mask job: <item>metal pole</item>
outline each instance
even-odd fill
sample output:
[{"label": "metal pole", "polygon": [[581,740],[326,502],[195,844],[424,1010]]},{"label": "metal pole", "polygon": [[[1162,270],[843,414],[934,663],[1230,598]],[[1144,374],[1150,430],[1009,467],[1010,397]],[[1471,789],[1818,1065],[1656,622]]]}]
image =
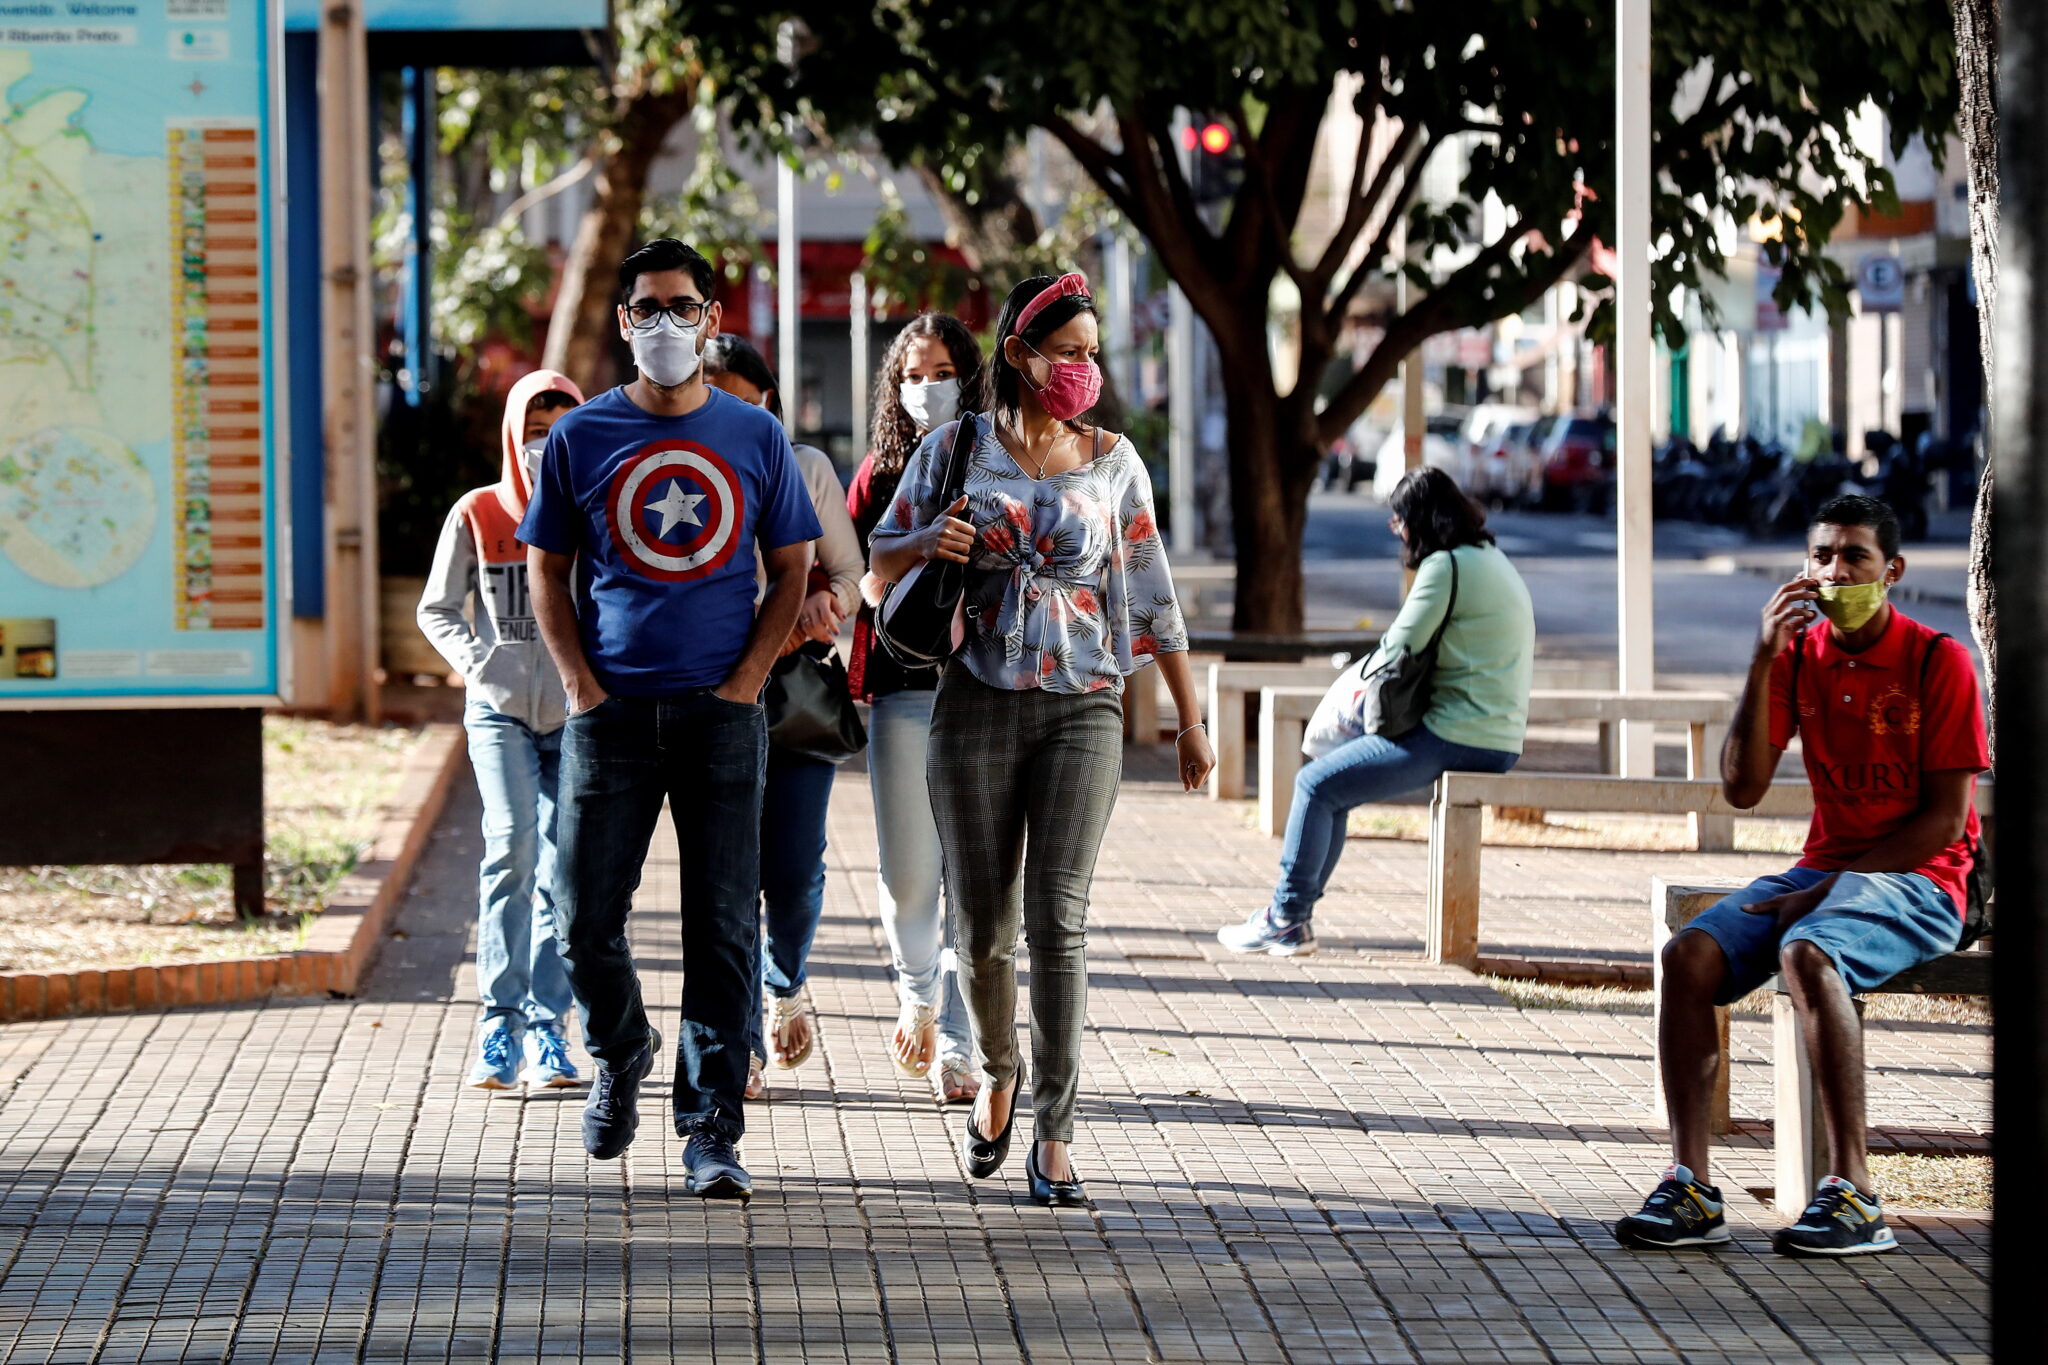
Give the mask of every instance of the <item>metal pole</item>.
[{"label": "metal pole", "polygon": [[2048,919],[2041,889],[2048,884],[2048,715],[2039,698],[2048,694],[2048,341],[2048,142],[2048,104],[2041,91],[2048,74],[2048,6],[2010,3],[2003,8],[1999,86],[2001,228],[1995,301],[1991,424],[1996,473],[1994,538],[1999,672],[1995,682],[1999,817],[1993,1049],[1993,1163],[2009,1177],[1996,1182],[1991,1230],[1991,1354],[2000,1363],[2039,1357],[2039,1250],[2026,1231],[2039,1199],[2029,1199],[2026,1175],[2048,1149],[2048,990]]},{"label": "metal pole", "polygon": [[326,632],[329,712],[335,719],[375,721],[381,712],[376,673],[379,660],[375,446],[373,399],[374,365],[370,275],[369,78],[361,0],[335,0],[322,9],[319,52],[321,205],[323,420],[328,535]]},{"label": "metal pole", "polygon": [[1111,233],[1105,250],[1109,332],[1108,355],[1111,374],[1119,399],[1133,411],[1137,405],[1133,310],[1135,305],[1132,250],[1129,242],[1120,233]]},{"label": "metal pole", "polygon": [[[787,423],[793,436],[799,431],[801,420],[801,377],[799,368],[800,312],[800,239],[797,210],[798,171],[792,160],[778,159],[777,199],[778,203],[778,308],[777,313],[778,371]],[[784,65],[794,64],[794,26],[786,20],[778,31],[778,56]],[[785,128],[794,138],[795,120],[785,120]]]},{"label": "metal pole", "polygon": [[852,433],[856,457],[866,448],[863,444],[868,440],[870,375],[869,370],[870,312],[867,286],[863,272],[857,270],[851,273],[849,284],[849,312],[850,324]]},{"label": "metal pole", "polygon": [[[1650,49],[1650,0],[1617,0],[1617,256],[1615,357],[1617,385],[1617,550],[1619,685],[1622,691],[1651,691],[1655,686],[1650,426],[1652,346],[1649,278],[1651,178]],[[1654,776],[1654,756],[1650,725],[1623,721],[1620,730],[1620,768],[1622,776]]]},{"label": "metal pole", "polygon": [[432,384],[432,174],[437,147],[434,70],[411,65],[403,70],[404,97],[401,123],[408,157],[407,204],[412,226],[404,257],[403,312],[402,328],[405,353],[404,397],[409,407],[419,408]]}]

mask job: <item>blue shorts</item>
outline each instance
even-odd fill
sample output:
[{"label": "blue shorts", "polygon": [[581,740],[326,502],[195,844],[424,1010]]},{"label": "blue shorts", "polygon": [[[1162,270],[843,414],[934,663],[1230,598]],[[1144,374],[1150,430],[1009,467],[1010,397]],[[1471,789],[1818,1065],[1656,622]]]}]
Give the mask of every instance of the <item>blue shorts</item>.
[{"label": "blue shorts", "polygon": [[[1928,878],[1916,873],[1836,873],[1796,866],[1780,874],[1762,877],[1716,903],[1687,926],[1713,938],[1724,954],[1729,970],[1715,1003],[1729,1004],[1754,990],[1778,972],[1783,944],[1800,939],[1812,942],[1828,955],[1852,994],[1871,991],[1899,973],[1955,950],[1961,938],[1962,920],[1951,897]],[[1830,876],[1838,878],[1822,903],[1780,935],[1776,916],[1750,913],[1741,907],[1786,893],[1810,888]]]}]

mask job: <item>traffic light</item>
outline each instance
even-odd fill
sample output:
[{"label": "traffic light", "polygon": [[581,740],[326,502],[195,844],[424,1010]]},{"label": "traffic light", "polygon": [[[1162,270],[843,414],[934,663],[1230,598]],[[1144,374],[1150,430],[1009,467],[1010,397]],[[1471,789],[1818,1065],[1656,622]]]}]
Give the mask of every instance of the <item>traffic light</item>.
[{"label": "traffic light", "polygon": [[1198,124],[1191,123],[1183,128],[1181,138],[1183,149],[1192,154],[1189,176],[1192,193],[1198,204],[1207,205],[1228,201],[1235,197],[1243,176],[1243,159],[1230,126],[1219,120],[1211,119]]}]

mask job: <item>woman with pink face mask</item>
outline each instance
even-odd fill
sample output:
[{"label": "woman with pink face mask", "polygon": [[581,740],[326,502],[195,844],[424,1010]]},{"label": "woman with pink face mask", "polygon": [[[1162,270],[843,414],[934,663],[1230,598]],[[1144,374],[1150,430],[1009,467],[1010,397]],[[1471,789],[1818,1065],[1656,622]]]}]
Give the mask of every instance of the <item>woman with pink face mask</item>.
[{"label": "woman with pink face mask", "polygon": [[873,534],[873,573],[894,582],[924,559],[967,564],[964,644],[943,670],[933,714],[928,777],[943,853],[959,968],[984,1079],[964,1134],[963,1156],[972,1177],[992,1176],[1007,1156],[1023,1071],[1015,1029],[1017,935],[1022,929],[1030,948],[1034,1141],[1027,1164],[1032,1198],[1043,1205],[1080,1205],[1086,1200],[1069,1158],[1085,1015],[1087,909],[1094,865],[1121,779],[1124,677],[1157,660],[1179,712],[1178,769],[1186,790],[1198,790],[1215,761],[1202,726],[1182,621],[1153,508],[1149,474],[1130,441],[1084,420],[1100,394],[1096,309],[1083,275],[1026,279],[1006,299],[975,405],[974,450],[963,494],[948,504],[939,476],[957,426],[951,421],[929,433],[906,468],[893,506]]}]

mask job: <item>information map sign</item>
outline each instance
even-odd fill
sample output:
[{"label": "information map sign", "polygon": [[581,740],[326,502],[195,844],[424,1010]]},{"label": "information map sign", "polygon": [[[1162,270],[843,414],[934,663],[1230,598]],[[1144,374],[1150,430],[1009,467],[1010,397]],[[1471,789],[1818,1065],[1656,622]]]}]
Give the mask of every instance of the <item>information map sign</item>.
[{"label": "information map sign", "polygon": [[277,20],[273,0],[0,0],[0,394],[8,420],[0,431],[0,708],[57,705],[253,704],[280,694],[281,534],[275,339],[272,270],[277,179],[273,145]]}]

